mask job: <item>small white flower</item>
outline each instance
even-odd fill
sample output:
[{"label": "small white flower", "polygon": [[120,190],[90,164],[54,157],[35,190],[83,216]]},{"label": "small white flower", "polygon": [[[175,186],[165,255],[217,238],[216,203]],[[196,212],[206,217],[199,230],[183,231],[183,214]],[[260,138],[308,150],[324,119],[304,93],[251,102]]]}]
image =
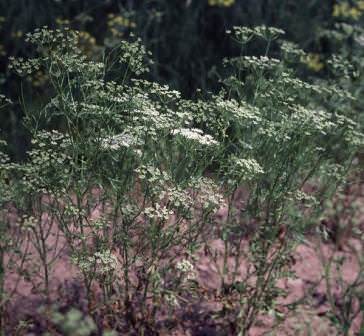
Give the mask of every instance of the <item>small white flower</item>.
[{"label": "small white flower", "polygon": [[128,148],[131,146],[135,145],[137,142],[135,138],[131,135],[127,133],[124,133],[116,135],[107,137],[101,140],[101,147],[105,150],[117,150],[121,148]]},{"label": "small white flower", "polygon": [[195,273],[193,264],[188,260],[186,259],[183,260],[177,263],[176,268],[183,276],[185,280],[192,280],[196,278],[196,274]]},{"label": "small white flower", "polygon": [[193,271],[194,267],[190,261],[186,259],[181,260],[183,261],[178,262],[176,266],[177,270],[178,270],[183,273],[187,273]]},{"label": "small white flower", "polygon": [[165,295],[165,299],[168,305],[172,307],[179,307],[179,303],[176,296],[172,293],[167,293],[169,294]]},{"label": "small white flower", "polygon": [[202,130],[195,128],[178,128],[180,129],[175,129],[170,132],[174,135],[178,135],[184,137],[185,139],[194,141],[202,145],[211,146],[217,145],[218,143],[213,137],[207,134],[204,134]]},{"label": "small white flower", "polygon": [[362,47],[364,47],[364,35],[359,35],[361,36],[357,36],[355,39],[356,42]]},{"label": "small white flower", "polygon": [[174,211],[170,210],[164,206],[160,206],[157,202],[154,206],[155,207],[148,207],[144,209],[144,215],[150,219],[155,219],[168,220],[169,218],[173,213],[173,212]]},{"label": "small white flower", "polygon": [[255,159],[251,158],[243,159],[237,158],[233,156],[231,159],[232,168],[233,174],[235,174],[244,180],[249,181],[247,180],[252,180],[258,176],[259,175],[264,173],[263,169]]}]

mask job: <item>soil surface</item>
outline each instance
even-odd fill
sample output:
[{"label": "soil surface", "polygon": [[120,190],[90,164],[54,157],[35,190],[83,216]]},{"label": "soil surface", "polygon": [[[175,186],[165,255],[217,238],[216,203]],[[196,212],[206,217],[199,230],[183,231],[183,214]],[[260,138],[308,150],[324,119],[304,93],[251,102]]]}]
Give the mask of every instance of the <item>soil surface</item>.
[{"label": "soil surface", "polygon": [[[293,262],[291,268],[296,277],[279,280],[278,286],[287,293],[279,298],[274,311],[257,317],[256,322],[249,332],[249,336],[278,335],[299,335],[332,336],[341,334],[334,324],[334,309],[343,305],[343,291],[355,281],[359,273],[363,272],[356,257],[363,255],[363,242],[354,234],[345,232],[346,236],[339,239],[328,239],[324,242],[318,240],[314,234],[306,236],[306,240],[297,245],[292,256]],[[199,294],[198,298],[191,296],[181,303],[171,314],[167,308],[159,317],[159,335],[189,335],[193,336],[224,335],[237,335],[229,321],[235,317],[221,313],[227,303],[235,297],[217,295],[218,289],[222,286],[218,270],[222,262],[222,256],[215,264],[202,249],[196,256],[195,270]],[[6,319],[9,329],[14,330],[18,327],[18,333],[12,332],[8,335],[41,335],[47,327],[38,309],[46,303],[39,290],[42,286],[43,279],[33,275],[39,273],[39,258],[35,250],[28,246],[23,246],[33,255],[24,268],[35,274],[18,274],[14,272],[6,277],[6,291],[14,293],[7,307]],[[51,255],[54,259],[50,280],[50,301],[57,304],[60,311],[66,311],[71,307],[76,307],[85,313],[90,306],[86,299],[80,275],[77,269],[70,261],[64,237],[45,214],[41,219],[52,232],[46,244],[51,247]],[[362,234],[364,226],[364,184],[347,194],[346,206],[351,207],[353,202],[363,205],[356,208],[355,217]],[[362,335],[358,332],[363,326],[363,312],[359,312],[351,325],[349,335]],[[332,259],[342,259],[342,264],[338,269],[332,268],[329,282],[325,282],[325,265]],[[214,240],[209,242],[210,249],[216,251],[217,255],[222,255],[224,246],[222,241]],[[248,261],[243,259],[238,270],[242,274],[247,271]],[[28,326],[19,329],[19,321],[29,322]],[[96,316],[96,323],[107,325],[107,323],[98,321]],[[95,299],[99,289],[95,288]],[[359,304],[354,299],[353,306]],[[97,216],[97,207],[93,216]],[[130,335],[136,334],[130,331]],[[330,290],[328,295],[328,284]]]}]

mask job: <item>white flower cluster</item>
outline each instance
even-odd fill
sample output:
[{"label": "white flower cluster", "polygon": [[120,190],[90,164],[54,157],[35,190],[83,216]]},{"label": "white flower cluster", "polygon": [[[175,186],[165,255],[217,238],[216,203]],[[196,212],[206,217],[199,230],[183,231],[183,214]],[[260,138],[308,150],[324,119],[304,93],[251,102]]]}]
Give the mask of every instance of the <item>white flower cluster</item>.
[{"label": "white flower cluster", "polygon": [[186,259],[182,259],[184,260],[180,261],[176,264],[176,268],[181,274],[184,278],[186,280],[193,280],[197,277],[196,276],[193,264],[188,260]]},{"label": "white flower cluster", "polygon": [[109,102],[110,101],[117,104],[124,104],[128,102],[129,101],[129,97],[120,95],[116,95],[118,96],[111,96],[106,98],[109,98]]},{"label": "white flower cluster", "polygon": [[100,98],[104,96],[101,94],[105,94],[107,91],[106,92],[105,88],[109,88],[110,84],[111,85],[115,83],[112,81],[105,83],[106,82],[102,79],[98,79],[90,78],[91,79],[87,79],[83,84],[84,89],[85,88],[91,89],[96,92],[94,93],[96,94],[95,98]]},{"label": "white flower cluster", "polygon": [[178,128],[180,129],[175,129],[170,132],[174,135],[178,135],[188,140],[190,140],[204,146],[214,146],[218,145],[218,142],[211,136],[207,134],[204,134],[202,130],[195,128]]},{"label": "white flower cluster", "polygon": [[131,71],[137,75],[150,71],[145,63],[146,56],[151,56],[151,53],[146,51],[145,47],[142,43],[140,37],[133,42],[129,42],[125,40],[121,41],[120,45],[120,49],[122,53],[120,58],[120,62],[125,63],[130,71]]},{"label": "white flower cluster", "polygon": [[[292,88],[298,91],[302,90],[306,90],[313,91],[317,93],[321,93],[320,91],[316,91],[320,88],[315,85],[306,82],[301,80],[293,75],[291,72],[283,71],[280,78],[279,77],[280,83],[281,85],[285,85],[288,88],[292,89]],[[276,80],[272,79],[268,80],[272,85],[272,86],[276,85]]]},{"label": "white flower cluster", "polygon": [[[273,27],[268,27],[264,25],[260,25],[262,26],[257,26],[252,28],[241,26],[234,26],[233,29],[234,36],[238,42],[242,43],[246,43],[250,41],[254,36],[259,37],[268,41],[268,40],[272,40],[277,38],[281,35],[283,35],[286,33],[281,29]],[[230,34],[232,34],[231,33],[230,29],[225,33]]]},{"label": "white flower cluster", "polygon": [[257,128],[257,135],[261,137],[265,137],[271,140],[276,140],[277,136],[278,138],[280,134],[281,125],[277,122],[269,122],[264,125],[264,127],[261,127]]},{"label": "white flower cluster", "polygon": [[24,228],[29,229],[35,228],[35,227],[39,224],[37,219],[34,216],[24,215],[22,217]]},{"label": "white flower cluster", "polygon": [[[90,61],[85,56],[76,54],[66,53],[53,53],[52,56],[52,60],[57,62],[58,66],[61,66],[63,71],[66,71],[70,73],[82,73],[86,79],[90,77],[97,76],[102,76],[104,69],[104,63],[100,62]],[[58,76],[58,72],[54,72],[54,76]],[[58,69],[59,72],[62,69]]]},{"label": "white flower cluster", "polygon": [[331,56],[331,57],[327,62],[331,69],[335,75],[344,77],[345,78],[349,79],[352,74],[353,74],[354,68],[353,66],[347,59],[340,55],[335,55],[335,54]]},{"label": "white flower cluster", "polygon": [[296,191],[289,194],[289,198],[295,202],[299,202],[307,207],[313,207],[319,204],[318,200],[312,195],[310,195],[301,190],[296,190]]},{"label": "white flower cluster", "polygon": [[358,36],[357,35],[354,39],[356,43],[357,43],[362,47],[364,47],[364,34]]},{"label": "white flower cluster", "polygon": [[180,91],[175,90],[171,90],[168,85],[161,85],[157,83],[153,82],[150,82],[146,80],[132,79],[131,82],[142,89],[143,92],[148,91],[148,93],[156,96],[163,100],[172,101],[179,99],[180,99],[181,95]]},{"label": "white flower cluster", "polygon": [[350,129],[354,129],[357,125],[352,119],[342,114],[336,113],[335,112],[334,116],[336,124],[340,126],[344,126],[350,128]]},{"label": "white flower cluster", "polygon": [[164,171],[159,170],[158,168],[150,165],[142,165],[135,170],[135,171],[141,181],[142,181],[146,184],[148,189],[150,193],[157,197],[159,197],[165,190],[167,184],[171,181],[171,177]]},{"label": "white flower cluster", "polygon": [[[244,44],[248,42],[252,39],[253,35],[253,30],[250,28],[243,26],[234,26],[233,29],[233,34],[236,40],[240,43]],[[228,34],[232,34],[232,32],[231,30],[227,30],[226,33]]]},{"label": "white flower cluster", "polygon": [[42,131],[38,132],[36,136],[32,139],[32,144],[37,146],[38,147],[45,147],[48,145],[60,147],[63,147],[70,143],[68,142],[70,141],[67,135],[56,130],[52,130],[50,131]]},{"label": "white flower cluster", "polygon": [[187,191],[179,189],[178,187],[171,187],[164,191],[162,192],[160,197],[161,201],[164,197],[167,197],[168,201],[172,203],[174,207],[178,208],[181,207],[185,207],[189,208],[193,203],[193,201],[191,197],[188,193]]},{"label": "white flower cluster", "polygon": [[183,190],[176,186],[177,187],[170,187],[165,190],[161,191],[159,198],[162,201],[168,202],[169,206],[179,213],[179,215],[185,218],[190,218],[192,214],[192,210],[194,203],[194,201],[190,194],[185,190]]},{"label": "white flower cluster", "polygon": [[159,112],[160,107],[151,100],[147,93],[137,93],[130,97],[130,102],[133,107],[131,115],[131,120],[129,121],[134,127],[138,129],[138,133],[145,134],[149,138],[153,138],[156,140],[161,140],[158,138],[161,130],[170,129],[174,123],[174,122],[170,116]]},{"label": "white flower cluster", "polygon": [[[43,51],[43,55],[39,59],[35,59],[31,62],[27,61],[28,72],[30,71],[29,66],[38,69],[37,63],[40,61],[43,64],[47,62],[52,64],[52,71],[49,71],[49,75],[57,77],[61,76],[61,72],[67,72],[82,73],[85,79],[96,75],[100,77],[104,69],[104,64],[100,62],[88,61],[86,56],[82,55],[79,46],[79,32],[70,30],[68,28],[52,30],[48,29],[48,27],[44,27],[40,29],[36,29],[33,33],[27,34],[27,41],[36,45]],[[19,68],[19,64],[15,65]]]},{"label": "white flower cluster", "polygon": [[41,28],[36,28],[33,33],[26,33],[26,42],[54,49],[55,48],[59,50],[69,49],[71,46],[74,51],[78,51],[77,46],[79,39],[79,32],[71,30],[67,27],[60,29],[52,30],[45,26]]},{"label": "white flower cluster", "polygon": [[148,218],[152,220],[154,219],[159,220],[157,219],[164,221],[168,220],[170,216],[174,213],[173,210],[171,210],[164,206],[159,205],[161,204],[156,203],[153,207],[146,207],[143,212],[144,215]]},{"label": "white flower cluster", "polygon": [[44,131],[38,133],[32,140],[33,149],[28,153],[30,160],[21,167],[24,173],[22,179],[24,187],[34,191],[45,192],[45,188],[56,188],[56,185],[64,184],[70,169],[71,156],[65,150],[69,145],[69,139],[63,134],[54,130],[50,132]]},{"label": "white flower cluster", "polygon": [[125,219],[127,221],[137,216],[139,212],[139,210],[138,206],[135,205],[130,203],[126,200],[122,202],[121,203],[121,212],[124,220]]},{"label": "white flower cluster", "polygon": [[364,146],[364,133],[354,129],[349,129],[346,133],[345,137],[345,141],[346,141],[352,145],[357,147],[359,148]]},{"label": "white flower cluster", "polygon": [[92,119],[92,117],[105,116],[103,115],[107,114],[107,108],[104,106],[96,104],[88,103],[84,103],[84,102],[80,104],[79,105],[77,110],[80,112],[78,113],[79,117],[84,117],[84,115],[90,116]]},{"label": "white flower cluster", "polygon": [[291,108],[294,112],[291,117],[291,120],[295,122],[304,133],[309,136],[314,132],[318,132],[324,135],[326,135],[330,130],[336,126],[334,122],[331,121],[331,116],[328,112],[321,110],[313,110],[307,109],[300,105],[293,105]]},{"label": "white flower cluster", "polygon": [[109,275],[115,271],[118,267],[119,263],[117,257],[109,250],[104,250],[93,253],[95,254],[86,257],[84,256],[75,256],[70,259],[83,271],[87,273],[94,272],[98,277],[103,276]]},{"label": "white flower cluster", "polygon": [[99,217],[90,219],[88,222],[88,226],[92,228],[92,229],[99,230],[105,229],[106,227],[110,227],[110,225],[107,219],[101,216]]},{"label": "white flower cluster", "polygon": [[4,106],[2,105],[8,104],[12,104],[12,103],[11,99],[7,98],[5,95],[1,94],[0,95],[0,108]]},{"label": "white flower cluster", "polygon": [[255,71],[268,70],[274,69],[279,65],[281,61],[279,59],[267,57],[267,56],[242,56],[238,57],[232,58],[228,60],[224,60],[224,64],[229,63],[239,68],[243,69],[248,68]]},{"label": "white flower cluster", "polygon": [[297,44],[290,41],[282,41],[281,48],[282,51],[286,59],[300,59],[300,58],[305,56],[306,54]]},{"label": "white flower cluster", "polygon": [[135,168],[135,172],[139,175],[138,176],[141,180],[145,180],[150,183],[152,184],[158,182],[166,183],[167,182],[171,180],[170,176],[164,171],[162,171],[158,168],[150,165],[142,165],[136,169]]},{"label": "white flower cluster", "polygon": [[9,64],[8,68],[11,70],[15,71],[19,76],[26,76],[31,74],[39,70],[41,66],[40,62],[38,58],[32,58],[34,59],[29,58],[25,60],[21,57],[17,58],[13,57],[9,57]]},{"label": "white flower cluster", "polygon": [[168,305],[172,307],[179,307],[179,303],[177,298],[175,294],[172,292],[168,292],[164,297],[165,300]]},{"label": "white flower cluster", "polygon": [[250,66],[256,68],[266,69],[273,68],[278,65],[280,64],[280,60],[275,58],[271,58],[266,56],[258,56],[260,57],[252,56],[243,56],[242,61],[248,66]]},{"label": "white flower cluster", "polygon": [[253,180],[259,175],[264,173],[263,169],[255,159],[251,158],[244,159],[240,158],[235,157],[237,156],[232,156],[230,159],[230,164],[231,174],[233,178],[238,180],[239,181],[231,181],[235,183],[240,181],[239,180],[248,181]]},{"label": "white flower cluster", "polygon": [[242,121],[247,121],[249,126],[252,125],[257,125],[262,120],[260,112],[258,108],[251,105],[243,101],[239,104],[236,100],[230,99],[232,100],[218,100],[217,105],[221,110],[232,115],[234,119]]},{"label": "white flower cluster", "polygon": [[194,195],[195,203],[201,205],[203,209],[211,209],[215,210],[225,205],[225,201],[221,193],[217,184],[212,180],[208,178],[204,177],[201,177],[194,179],[190,182],[190,186],[196,194]]},{"label": "white flower cluster", "polygon": [[339,98],[351,100],[356,100],[356,99],[350,92],[339,87],[335,85],[330,85],[332,86],[323,86],[321,89],[322,92],[327,94],[328,96],[329,97],[336,96]]},{"label": "white flower cluster", "polygon": [[99,274],[107,274],[116,270],[118,266],[118,260],[116,256],[109,250],[104,250],[100,252],[96,252],[93,257],[95,258],[97,268],[96,271]]},{"label": "white flower cluster", "polygon": [[334,163],[324,163],[320,168],[320,172],[319,172],[322,177],[325,177],[331,179],[331,178],[337,181],[342,180],[345,175],[345,169],[342,165]]},{"label": "white flower cluster", "polygon": [[118,150],[121,148],[128,148],[130,147],[138,144],[138,140],[131,135],[131,134],[126,133],[122,133],[120,134],[106,137],[106,138],[101,139],[101,148],[104,150]]},{"label": "white flower cluster", "polygon": [[43,55],[38,59],[28,60],[24,63],[21,59],[13,60],[12,67],[20,74],[30,74],[33,70],[38,70],[40,66],[39,63],[51,62],[53,70],[48,73],[52,76],[59,77],[62,71],[69,72],[83,73],[86,78],[96,75],[101,75],[104,68],[104,64],[99,62],[88,61],[86,56],[82,55],[79,46],[79,32],[68,29],[68,28],[52,30],[46,26],[40,29],[38,28],[32,33],[27,34],[27,38],[26,41],[36,45],[43,51]]},{"label": "white flower cluster", "polygon": [[266,40],[276,39],[277,38],[281,35],[283,35],[285,34],[284,30],[274,27],[268,27],[264,25],[260,25],[262,26],[257,26],[253,28],[253,31],[255,35],[262,38]]},{"label": "white flower cluster", "polygon": [[63,212],[65,216],[78,217],[84,216],[86,215],[86,211],[85,209],[81,209],[73,204],[71,203],[69,203],[64,206],[64,212]]}]

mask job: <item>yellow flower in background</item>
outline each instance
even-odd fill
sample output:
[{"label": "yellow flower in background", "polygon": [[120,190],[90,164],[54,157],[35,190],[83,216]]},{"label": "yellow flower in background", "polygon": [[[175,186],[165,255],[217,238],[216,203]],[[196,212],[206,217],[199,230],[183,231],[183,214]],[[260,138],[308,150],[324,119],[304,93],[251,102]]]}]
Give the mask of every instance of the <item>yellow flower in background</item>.
[{"label": "yellow flower in background", "polygon": [[362,13],[358,8],[352,7],[349,12],[349,16],[351,16],[354,20],[358,20],[362,14]]},{"label": "yellow flower in background", "polygon": [[233,5],[235,2],[235,0],[224,0],[223,3],[223,4],[225,7],[229,7]]},{"label": "yellow flower in background", "polygon": [[350,7],[348,3],[347,2],[343,2],[345,3],[335,4],[333,10],[333,14],[331,14],[335,17],[338,17],[343,16],[349,11]]},{"label": "yellow flower in background", "polygon": [[14,38],[21,38],[24,34],[21,30],[17,30],[17,31],[11,33],[11,36]]},{"label": "yellow flower in background", "polygon": [[235,0],[208,0],[208,5],[211,6],[230,7],[235,4]]},{"label": "yellow flower in background", "polygon": [[79,35],[80,42],[91,46],[96,45],[96,41],[95,37],[92,36],[89,32],[85,31],[81,31],[80,30]]},{"label": "yellow flower in background", "polygon": [[324,63],[322,63],[320,59],[320,55],[315,53],[309,53],[304,57],[302,58],[302,62],[306,64],[308,68],[315,72],[318,72],[323,69],[324,65]]},{"label": "yellow flower in background", "polygon": [[340,8],[339,6],[335,4],[333,8],[333,11],[332,16],[335,17],[339,17],[341,14]]},{"label": "yellow flower in background", "polygon": [[358,1],[356,4],[358,9],[362,11],[364,11],[364,1],[362,0]]},{"label": "yellow flower in background", "polygon": [[112,13],[108,15],[108,19],[107,24],[112,36],[116,38],[120,38],[124,35],[124,31],[127,29],[131,29],[136,28],[136,23],[134,22],[129,18],[124,16],[112,14]]},{"label": "yellow flower in background", "polygon": [[5,56],[6,54],[6,53],[5,49],[3,45],[0,45],[0,56]]},{"label": "yellow flower in background", "polygon": [[41,87],[45,85],[48,81],[49,77],[45,73],[41,71],[38,71],[33,74],[27,77],[26,80],[31,83],[34,87]]},{"label": "yellow flower in background", "polygon": [[57,18],[56,19],[56,24],[60,26],[68,26],[70,23],[71,22],[67,19],[63,19],[59,17]]},{"label": "yellow flower in background", "polygon": [[362,0],[361,0],[356,3],[356,6],[349,6],[351,5],[347,2],[343,2],[338,4],[334,4],[332,16],[337,17],[350,18],[354,20],[358,20],[360,18],[364,11],[364,1]]},{"label": "yellow flower in background", "polygon": [[97,43],[96,38],[86,31],[80,31],[78,37],[80,46],[83,51],[90,57],[96,56],[99,52],[101,47],[97,45]]},{"label": "yellow flower in background", "polygon": [[118,29],[114,28],[110,28],[110,30],[111,34],[115,37],[122,37],[124,35],[122,31],[121,33]]},{"label": "yellow flower in background", "polygon": [[128,18],[120,15],[109,14],[108,17],[108,23],[107,23],[109,27],[117,26],[117,25],[129,28],[134,28],[136,27],[136,23],[132,21]]}]

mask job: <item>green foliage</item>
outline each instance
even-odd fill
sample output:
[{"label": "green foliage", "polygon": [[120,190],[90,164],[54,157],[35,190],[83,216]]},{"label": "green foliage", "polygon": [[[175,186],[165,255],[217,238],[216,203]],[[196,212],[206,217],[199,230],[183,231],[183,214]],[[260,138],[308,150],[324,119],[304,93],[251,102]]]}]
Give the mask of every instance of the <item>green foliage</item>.
[{"label": "green foliage", "polygon": [[89,336],[96,330],[96,326],[93,320],[89,317],[83,317],[82,313],[75,309],[70,309],[66,314],[62,314],[58,312],[55,312],[52,317],[52,322],[61,329],[64,335],[85,336]]},{"label": "green foliage", "polygon": [[[54,30],[43,27],[26,36],[38,52],[30,60],[13,58],[10,66],[20,75],[41,71],[47,75],[52,96],[38,111],[26,111],[24,123],[33,140],[25,161],[18,164],[1,162],[0,187],[10,191],[8,199],[13,201],[29,239],[40,259],[45,297],[49,300],[49,281],[55,256],[51,256],[47,241],[49,232],[42,219],[44,215],[62,232],[72,261],[78,269],[85,287],[89,304],[93,301],[92,287],[97,284],[101,290],[103,303],[108,310],[115,299],[122,304],[125,321],[140,334],[156,329],[156,314],[164,302],[174,310],[187,292],[196,291],[194,253],[203,246],[219,270],[221,277],[220,293],[233,293],[236,299],[232,306],[224,308],[219,314],[233,313],[235,329],[241,335],[246,335],[259,314],[274,310],[276,299],[281,293],[276,286],[279,279],[289,276],[290,255],[296,243],[319,213],[332,188],[342,181],[363,141],[361,126],[352,112],[356,99],[346,86],[334,79],[311,82],[300,78],[298,68],[304,52],[294,45],[279,39],[285,32],[276,28],[261,26],[254,28],[234,28],[233,38],[239,42],[242,55],[225,60],[226,78],[217,94],[204,93],[202,98],[190,101],[181,99],[180,93],[166,86],[138,78],[150,70],[149,54],[138,39],[132,42],[123,42],[98,62],[86,56],[79,43],[80,33],[65,28]],[[65,316],[55,316],[66,334],[75,334],[75,326],[80,335],[89,335],[96,327],[79,312],[71,311]],[[343,81],[350,80],[352,65],[336,55],[329,63]],[[264,56],[246,56],[243,49],[256,40],[264,44]],[[220,239],[225,246],[222,253],[223,265],[219,266],[216,254],[209,247],[209,239]],[[242,258],[247,258],[251,264],[249,271],[242,277],[238,270]],[[214,214],[221,209],[226,209],[227,217],[219,221]],[[305,187],[316,184],[316,193],[305,192]],[[243,189],[248,196],[237,202],[238,192]],[[229,256],[235,257],[233,267],[227,263]],[[270,55],[282,45],[281,55]],[[242,241],[248,241],[248,250],[242,248]],[[332,166],[342,173],[333,173]],[[109,73],[119,73],[115,78]]]},{"label": "green foliage", "polygon": [[[197,88],[216,92],[219,88],[216,82],[216,77],[220,71],[215,67],[225,57],[233,57],[240,54],[240,49],[225,37],[225,29],[233,30],[238,26],[245,26],[237,39],[247,39],[247,55],[256,55],[260,53],[264,39],[275,37],[285,30],[288,39],[294,41],[298,46],[297,50],[303,49],[308,53],[305,58],[307,65],[300,70],[307,76],[313,75],[319,78],[326,75],[325,60],[333,54],[341,55],[354,63],[362,63],[360,42],[362,38],[363,6],[361,0],[349,2],[343,1],[324,2],[317,0],[302,4],[292,0],[283,1],[278,4],[269,1],[193,0],[174,2],[165,0],[132,2],[126,0],[82,1],[61,1],[47,0],[40,3],[32,1],[26,7],[22,0],[5,0],[0,5],[0,32],[1,36],[0,55],[2,78],[2,91],[18,102],[19,80],[10,74],[8,68],[8,56],[28,58],[34,56],[34,49],[29,48],[23,38],[26,32],[47,24],[51,29],[70,27],[80,31],[79,42],[83,51],[94,60],[101,61],[104,55],[112,49],[119,47],[122,40],[129,40],[132,34],[140,36],[144,45],[153,53],[154,63],[149,77],[160,83],[167,83],[171,87],[179,90],[187,97],[194,96]],[[22,69],[26,80],[21,84],[27,86],[26,95],[22,98],[30,105],[36,105],[50,97],[47,73],[40,70],[28,75],[26,69]],[[6,111],[1,120],[13,153],[21,157],[25,150],[22,142],[19,150],[19,137],[24,137],[25,132],[18,121],[21,115],[19,107],[15,106],[10,110]],[[356,67],[355,71],[358,76],[357,87],[362,87],[362,71]],[[251,43],[250,38],[254,30],[261,37]],[[273,32],[266,28],[267,25],[277,27]],[[109,72],[110,77],[118,76],[118,72]],[[41,98],[36,98],[39,92]]]}]

